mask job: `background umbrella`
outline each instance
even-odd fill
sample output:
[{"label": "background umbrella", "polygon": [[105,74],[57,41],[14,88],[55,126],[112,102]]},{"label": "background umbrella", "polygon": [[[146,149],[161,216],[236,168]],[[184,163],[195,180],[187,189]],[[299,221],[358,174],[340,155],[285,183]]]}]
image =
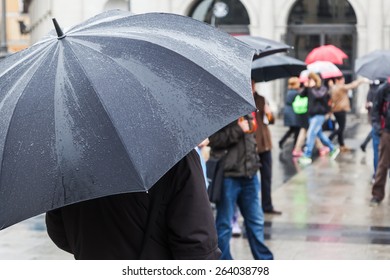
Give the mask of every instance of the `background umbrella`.
[{"label": "background umbrella", "polygon": [[363,56],[360,58],[356,59],[355,64],[355,70],[356,74],[360,75],[372,80],[379,79],[381,80],[390,77],[390,51],[386,50],[377,50]]},{"label": "background umbrella", "polygon": [[315,48],[311,51],[310,51],[305,60],[305,64],[310,64],[317,61],[327,61],[331,62],[335,64],[343,64],[343,60],[348,58],[348,55],[342,51],[342,50],[337,47],[333,45],[324,45],[319,47]]},{"label": "background umbrella", "polygon": [[132,15],[126,12],[111,11],[99,15],[71,29],[65,34],[57,27],[58,36],[52,34],[30,48],[4,59],[0,65],[0,155],[2,163],[0,177],[0,229],[48,210],[84,200],[123,192],[146,191],[177,162],[205,138],[235,119],[255,109],[250,84],[250,74],[253,50],[231,36],[208,25],[184,16],[154,13],[141,15]]},{"label": "background umbrella", "polygon": [[252,71],[251,75],[255,82],[264,82],[281,78],[289,77],[294,76],[298,76],[302,71],[306,69],[306,64],[302,61],[288,56],[275,54],[277,55],[270,55],[257,60],[253,61],[252,66]]},{"label": "background umbrella", "polygon": [[265,38],[261,37],[246,35],[240,35],[235,37],[240,40],[256,50],[256,54],[254,55],[254,59],[260,58],[272,54],[281,52],[285,52],[293,48],[289,45],[279,42]]},{"label": "background umbrella", "polygon": [[322,79],[326,79],[339,77],[343,76],[343,74],[339,68],[334,64],[330,62],[326,61],[318,61],[307,65],[307,70],[302,71],[300,75],[300,81],[302,82],[306,81],[309,73],[310,72],[320,73]]}]

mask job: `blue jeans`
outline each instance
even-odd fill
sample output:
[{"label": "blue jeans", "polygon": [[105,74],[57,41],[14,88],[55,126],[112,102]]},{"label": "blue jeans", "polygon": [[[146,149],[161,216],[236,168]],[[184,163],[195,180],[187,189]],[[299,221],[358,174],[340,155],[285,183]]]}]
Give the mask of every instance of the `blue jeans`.
[{"label": "blue jeans", "polygon": [[373,128],[372,131],[372,135],[373,153],[373,159],[374,171],[373,178],[375,178],[375,176],[378,164],[379,154],[379,148],[380,136],[378,132],[377,134]]},{"label": "blue jeans", "polygon": [[264,218],[259,197],[260,185],[257,176],[251,177],[242,177],[238,178],[228,177],[224,178],[224,183],[221,200],[216,204],[217,209],[216,226],[218,234],[218,241],[219,247],[222,252],[221,259],[233,259],[230,252],[230,241],[232,234],[231,222],[233,217],[235,206],[237,204],[244,219],[247,236],[253,257],[260,260],[273,259],[273,255],[269,249],[264,244]]},{"label": "blue jeans", "polygon": [[331,151],[335,149],[332,143],[328,137],[324,134],[322,130],[322,126],[325,120],[325,116],[323,115],[315,115],[309,118],[309,126],[307,134],[306,146],[307,148],[304,153],[304,156],[309,157],[313,156],[312,155],[312,151],[314,147],[316,137],[320,137],[319,138],[323,144],[329,147]]}]

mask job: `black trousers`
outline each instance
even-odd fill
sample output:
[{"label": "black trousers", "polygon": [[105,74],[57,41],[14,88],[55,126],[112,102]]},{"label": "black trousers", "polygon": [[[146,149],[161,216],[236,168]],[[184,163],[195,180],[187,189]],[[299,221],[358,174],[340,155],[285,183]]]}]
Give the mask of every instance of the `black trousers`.
[{"label": "black trousers", "polygon": [[281,147],[290,136],[292,133],[294,136],[294,147],[295,145],[299,134],[300,128],[301,127],[289,127],[289,128],[286,132],[282,137],[279,142],[279,144]]},{"label": "black trousers", "polygon": [[338,129],[333,131],[330,135],[329,138],[331,141],[337,134],[338,138],[338,142],[340,146],[344,146],[344,132],[346,124],[346,112],[344,111],[340,111],[342,112],[335,112],[333,113],[335,117],[338,124]]},{"label": "black trousers", "polygon": [[269,212],[273,210],[273,206],[271,196],[272,173],[272,155],[271,151],[265,151],[267,152],[259,153],[259,155],[261,163],[260,171],[261,183],[261,193],[262,207],[264,212]]}]

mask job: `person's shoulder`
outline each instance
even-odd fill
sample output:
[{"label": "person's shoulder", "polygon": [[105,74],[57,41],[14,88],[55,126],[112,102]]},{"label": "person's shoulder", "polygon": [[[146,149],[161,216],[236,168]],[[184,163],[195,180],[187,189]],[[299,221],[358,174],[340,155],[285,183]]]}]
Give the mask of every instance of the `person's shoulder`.
[{"label": "person's shoulder", "polygon": [[377,91],[375,92],[380,93],[386,94],[390,93],[390,82],[388,81],[386,81],[386,82],[378,86]]}]

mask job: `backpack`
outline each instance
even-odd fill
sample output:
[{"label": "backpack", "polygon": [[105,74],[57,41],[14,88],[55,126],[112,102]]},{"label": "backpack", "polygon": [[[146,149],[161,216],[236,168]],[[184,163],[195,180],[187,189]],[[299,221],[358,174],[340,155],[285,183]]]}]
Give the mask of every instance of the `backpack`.
[{"label": "backpack", "polygon": [[308,98],[307,96],[303,96],[297,95],[294,99],[293,103],[292,101],[292,106],[294,113],[299,114],[303,114],[307,113],[308,109]]}]

